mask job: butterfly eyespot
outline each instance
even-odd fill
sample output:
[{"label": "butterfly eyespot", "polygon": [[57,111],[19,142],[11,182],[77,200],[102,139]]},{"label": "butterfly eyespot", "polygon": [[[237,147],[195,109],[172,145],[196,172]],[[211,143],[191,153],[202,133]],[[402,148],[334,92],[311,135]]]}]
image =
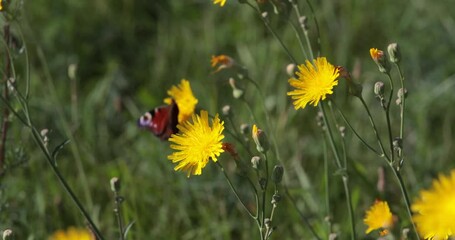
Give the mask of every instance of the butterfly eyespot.
[{"label": "butterfly eyespot", "polygon": [[167,140],[170,136],[178,131],[177,127],[178,121],[178,111],[179,113],[178,107],[174,101],[170,105],[166,105],[154,108],[154,109],[146,113],[139,118],[137,122],[139,127],[144,128],[149,130],[156,136],[163,140]]}]

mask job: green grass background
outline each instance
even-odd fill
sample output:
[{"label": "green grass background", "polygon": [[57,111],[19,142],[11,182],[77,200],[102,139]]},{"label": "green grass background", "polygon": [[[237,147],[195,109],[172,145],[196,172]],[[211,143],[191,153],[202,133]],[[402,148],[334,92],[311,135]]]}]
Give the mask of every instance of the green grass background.
[{"label": "green grass background", "polygon": [[[201,109],[207,109],[213,116],[227,103],[233,107],[237,128],[242,123],[254,123],[244,104],[232,98],[227,73],[211,74],[210,57],[216,54],[227,54],[248,69],[250,76],[258,82],[264,95],[284,167],[286,183],[301,209],[320,235],[326,237],[323,179],[323,140],[315,119],[317,108],[295,111],[286,93],[289,89],[285,68],[290,60],[253,10],[233,0],[228,0],[224,9],[214,5],[208,0],[178,1],[106,1],[43,1],[24,1],[19,25],[12,25],[13,30],[22,27],[31,65],[31,94],[30,105],[35,126],[50,129],[50,150],[66,139],[72,140],[59,155],[58,162],[60,169],[107,239],[117,238],[113,196],[109,186],[110,177],[119,177],[122,182],[124,220],[134,223],[128,239],[259,239],[259,234],[254,223],[239,205],[215,164],[208,164],[201,176],[187,178],[185,173],[172,171],[174,166],[166,157],[170,152],[168,144],[137,128],[136,120],[142,113],[162,104],[168,88],[186,78],[190,80]],[[406,115],[404,176],[412,199],[416,197],[419,190],[430,186],[431,179],[454,168],[455,112],[455,17],[451,11],[454,1],[427,1],[360,0],[337,1],[311,1],[320,27],[322,54],[333,63],[356,71],[355,80],[363,84],[363,93],[383,131],[385,126],[379,105],[372,93],[374,82],[385,79],[369,56],[369,48],[376,47],[385,50],[389,42],[399,42],[402,52],[402,64],[409,94]],[[46,239],[53,231],[71,226],[84,226],[84,220],[52,173],[42,154],[20,122],[12,116],[7,145],[7,163],[0,184],[0,229],[12,228],[20,239]],[[385,163],[366,149],[348,130],[347,135],[350,182],[355,213],[357,234],[363,238],[366,227],[362,221],[365,210],[378,198],[388,200],[398,220],[395,231],[408,224],[399,189],[387,168],[386,193],[381,194],[376,191],[377,169]],[[278,228],[271,236],[275,239],[311,239],[312,235],[288,200],[284,200],[278,207],[274,221]],[[359,101],[346,95],[346,86],[341,79],[336,91],[336,98],[356,128],[375,146],[373,133]],[[341,231],[340,239],[346,239],[349,229],[345,200],[339,176],[332,175],[330,201],[335,231]],[[305,61],[293,31],[269,9],[272,25],[299,62]],[[252,103],[260,126],[266,124],[259,92],[250,85],[240,83],[246,90],[246,99]],[[236,177],[231,158],[226,155],[220,159],[228,168],[243,197],[250,199],[248,188]],[[24,87],[24,54],[17,51],[15,61],[19,89]],[[317,39],[307,2],[298,1],[302,12],[310,17],[310,34],[314,44]],[[69,64],[77,64],[77,81],[72,83],[67,74]],[[393,104],[393,122],[399,123],[398,107]],[[331,173],[336,171],[331,160]],[[393,128],[396,133],[399,127],[396,123]]]}]

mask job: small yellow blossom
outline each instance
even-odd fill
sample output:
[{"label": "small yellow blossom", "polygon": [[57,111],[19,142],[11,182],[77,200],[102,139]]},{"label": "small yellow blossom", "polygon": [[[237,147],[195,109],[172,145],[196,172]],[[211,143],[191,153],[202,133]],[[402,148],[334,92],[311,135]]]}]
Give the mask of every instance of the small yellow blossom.
[{"label": "small yellow blossom", "polygon": [[194,97],[190,84],[188,80],[182,79],[180,84],[176,86],[172,86],[167,92],[170,97],[165,99],[164,102],[168,104],[172,104],[173,99],[177,105],[179,111],[178,118],[178,123],[184,122],[189,119],[194,112],[196,106],[199,100]]},{"label": "small yellow blossom", "polygon": [[370,51],[371,58],[376,61],[377,60],[378,60],[384,57],[384,53],[383,51],[376,48],[371,48]]},{"label": "small yellow blossom", "polygon": [[385,73],[389,73],[390,69],[390,65],[388,61],[385,56],[385,53],[381,50],[379,50],[375,48],[371,48],[370,51],[371,58],[372,58],[377,65],[379,69],[380,72]]},{"label": "small yellow blossom", "polygon": [[3,9],[3,0],[0,0],[0,11],[4,10]]},{"label": "small yellow blossom", "polygon": [[439,175],[438,180],[433,180],[431,189],[427,190],[422,190],[418,199],[415,200],[411,207],[414,213],[413,219],[416,224],[417,229],[420,235],[425,239],[447,239],[452,236],[455,236],[455,170],[452,170],[449,176]]},{"label": "small yellow blossom", "polygon": [[232,67],[233,65],[234,67],[235,62],[232,58],[226,55],[219,55],[217,56],[213,55],[211,59],[211,64],[212,68],[216,68],[215,72],[217,72],[223,69]]},{"label": "small yellow blossom", "polygon": [[192,122],[186,121],[178,125],[179,133],[171,135],[169,141],[173,143],[169,146],[176,151],[167,157],[174,163],[179,163],[174,169],[176,171],[187,171],[187,178],[191,175],[201,175],[203,169],[210,159],[215,162],[221,153],[224,152],[222,140],[224,137],[223,133],[224,127],[224,123],[219,119],[218,114],[212,120],[212,126],[210,126],[207,111],[201,110],[200,115],[193,114],[192,118]]},{"label": "small yellow blossom", "polygon": [[215,4],[219,4],[222,8],[225,4],[226,2],[226,0],[213,0],[214,5]]},{"label": "small yellow blossom", "polygon": [[376,200],[374,204],[369,209],[366,213],[365,217],[363,221],[368,227],[367,231],[366,229],[366,234],[370,233],[372,231],[377,229],[381,229],[381,235],[384,235],[388,233],[388,228],[390,228],[393,224],[393,216],[386,201],[382,201]]},{"label": "small yellow blossom", "polygon": [[314,106],[318,105],[319,101],[323,100],[327,97],[325,96],[333,93],[333,87],[338,84],[339,70],[328,62],[325,57],[321,57],[314,60],[314,66],[310,61],[306,60],[306,65],[302,64],[298,66],[298,71],[296,73],[299,79],[293,78],[289,79],[290,85],[296,89],[287,93],[295,101],[293,102],[295,109],[304,108],[307,104],[311,104]]},{"label": "small yellow blossom", "polygon": [[49,240],[95,240],[95,238],[91,232],[85,229],[79,228],[71,227],[66,230],[59,230],[53,233]]}]

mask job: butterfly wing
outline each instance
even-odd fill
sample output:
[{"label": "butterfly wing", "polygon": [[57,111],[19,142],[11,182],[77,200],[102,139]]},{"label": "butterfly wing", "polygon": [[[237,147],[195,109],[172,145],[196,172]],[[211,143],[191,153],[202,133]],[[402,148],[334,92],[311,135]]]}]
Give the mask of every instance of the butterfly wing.
[{"label": "butterfly wing", "polygon": [[162,140],[167,140],[170,136],[178,131],[177,127],[178,121],[178,108],[174,101],[172,104],[158,107],[146,113],[139,118],[138,123],[138,127],[145,128],[151,131],[154,135],[158,137]]}]

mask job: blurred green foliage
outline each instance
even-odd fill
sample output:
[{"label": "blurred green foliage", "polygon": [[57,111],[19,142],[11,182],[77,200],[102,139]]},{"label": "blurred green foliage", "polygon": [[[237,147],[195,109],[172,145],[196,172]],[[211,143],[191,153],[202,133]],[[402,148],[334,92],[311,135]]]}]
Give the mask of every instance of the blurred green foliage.
[{"label": "blurred green foliage", "polygon": [[[114,202],[108,179],[115,176],[121,178],[125,220],[135,222],[130,232],[130,239],[258,239],[254,224],[243,211],[215,166],[209,164],[201,177],[186,178],[186,174],[173,171],[173,164],[165,158],[170,152],[168,144],[137,128],[136,120],[142,113],[162,104],[168,88],[185,77],[190,80],[200,108],[207,109],[214,114],[225,104],[232,105],[238,123],[254,123],[243,105],[232,98],[226,73],[211,74],[210,57],[217,54],[228,54],[248,69],[250,76],[258,82],[265,97],[284,167],[286,182],[300,207],[320,234],[325,234],[325,216],[322,174],[323,147],[321,133],[315,122],[316,108],[309,107],[302,111],[295,111],[285,93],[289,90],[285,68],[290,61],[278,43],[266,29],[254,11],[234,0],[229,0],[224,8],[213,5],[210,0],[178,1],[106,1],[24,1],[19,23],[11,26],[18,39],[22,30],[31,65],[31,94],[30,105],[35,126],[49,129],[50,150],[68,138],[72,142],[59,154],[58,163],[60,169],[108,239],[116,238],[117,230],[113,212]],[[406,124],[405,151],[405,180],[413,198],[419,189],[428,186],[433,177],[454,167],[455,113],[453,91],[455,87],[455,17],[451,12],[450,1],[357,1],[324,1],[312,1],[320,31],[321,53],[333,63],[347,67],[357,81],[363,84],[364,94],[381,124],[380,107],[371,91],[375,81],[385,80],[369,57],[369,47],[385,48],[389,42],[399,42],[409,95]],[[0,229],[13,228],[20,239],[44,239],[55,230],[74,225],[84,226],[84,220],[47,166],[40,151],[18,121],[12,116],[7,142],[8,162],[0,183]],[[366,230],[362,220],[365,209],[377,198],[386,198],[401,221],[407,222],[398,187],[387,172],[386,192],[382,196],[376,191],[377,169],[384,163],[371,153],[348,131],[349,171],[359,236]],[[277,239],[308,239],[312,236],[288,201],[284,201],[277,209],[275,221],[278,227],[273,236]],[[345,84],[341,80],[335,96],[356,128],[372,141],[373,135],[359,102],[348,96]],[[347,231],[347,213],[339,177],[334,175],[331,179],[331,198],[334,228]],[[300,63],[304,61],[293,30],[270,10],[269,14],[273,27]],[[247,100],[258,106],[253,112],[264,120],[258,124],[266,126],[259,95],[253,87],[245,84]],[[18,51],[15,56],[18,88],[23,90],[25,76],[24,53]],[[317,39],[311,13],[305,1],[298,1],[303,13],[309,16],[310,33],[314,44]],[[77,79],[68,78],[68,67],[71,63],[77,65]],[[250,195],[238,180],[242,196],[248,199]],[[235,177],[233,166],[225,156],[224,161]],[[396,123],[399,118],[397,106],[393,119]],[[295,22],[295,15],[288,18]]]}]

